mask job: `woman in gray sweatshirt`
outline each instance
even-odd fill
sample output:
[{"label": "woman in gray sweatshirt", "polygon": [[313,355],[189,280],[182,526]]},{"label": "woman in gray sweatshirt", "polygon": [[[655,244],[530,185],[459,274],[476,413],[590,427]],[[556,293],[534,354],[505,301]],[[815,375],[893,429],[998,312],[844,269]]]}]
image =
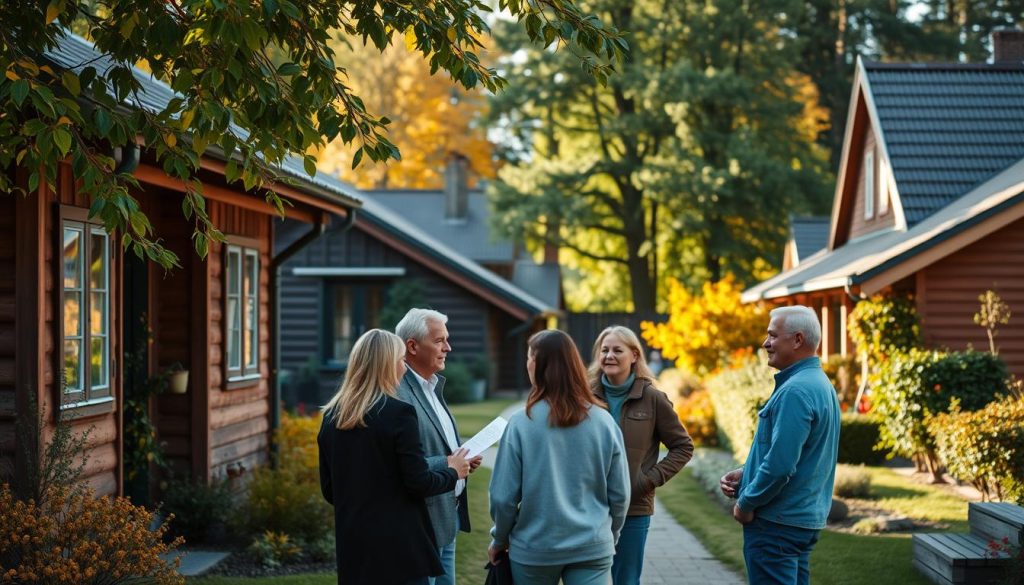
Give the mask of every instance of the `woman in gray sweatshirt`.
[{"label": "woman in gray sweatshirt", "polygon": [[503,552],[507,550],[515,585],[555,585],[561,580],[566,585],[606,585],[618,536],[625,519],[630,497],[630,484],[621,430],[588,387],[586,369],[570,337],[563,332],[551,330],[538,333],[529,339],[527,367],[532,386],[525,410],[511,417],[502,439],[490,485],[490,512],[494,524],[489,555],[492,563],[502,562]]}]

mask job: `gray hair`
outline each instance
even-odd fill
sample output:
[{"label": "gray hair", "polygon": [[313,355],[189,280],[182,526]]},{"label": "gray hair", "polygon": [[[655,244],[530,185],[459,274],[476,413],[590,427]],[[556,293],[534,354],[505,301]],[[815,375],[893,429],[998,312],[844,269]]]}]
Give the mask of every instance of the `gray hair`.
[{"label": "gray hair", "polygon": [[420,341],[424,340],[428,334],[428,321],[433,320],[445,325],[449,318],[444,314],[434,310],[419,308],[412,308],[406,314],[398,323],[395,328],[395,333],[404,341],[412,339]]},{"label": "gray hair", "polygon": [[785,333],[792,334],[799,332],[803,335],[806,342],[816,350],[820,344],[822,335],[821,326],[816,312],[809,307],[800,305],[777,307],[769,312],[772,318],[783,318]]}]

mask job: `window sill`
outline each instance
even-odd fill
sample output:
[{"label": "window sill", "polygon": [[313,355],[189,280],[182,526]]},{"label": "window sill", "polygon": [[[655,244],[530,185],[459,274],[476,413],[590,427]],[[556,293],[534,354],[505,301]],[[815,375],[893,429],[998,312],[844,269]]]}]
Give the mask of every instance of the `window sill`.
[{"label": "window sill", "polygon": [[115,402],[114,397],[109,396],[87,400],[62,404],[60,410],[60,415],[63,420],[76,420],[113,413],[115,409]]},{"label": "window sill", "polygon": [[257,386],[263,378],[261,375],[250,375],[249,376],[229,377],[225,385],[225,390],[232,390],[250,388]]}]

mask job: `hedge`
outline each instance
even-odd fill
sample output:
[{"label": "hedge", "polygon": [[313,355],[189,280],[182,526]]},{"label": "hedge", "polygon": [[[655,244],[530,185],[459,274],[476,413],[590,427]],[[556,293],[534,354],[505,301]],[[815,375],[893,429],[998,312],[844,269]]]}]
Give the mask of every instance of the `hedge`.
[{"label": "hedge", "polygon": [[745,461],[754,436],[757,422],[757,412],[769,399],[774,387],[774,370],[758,357],[751,356],[740,361],[734,366],[724,370],[706,380],[705,386],[711,397],[720,445],[732,450],[737,461]]},{"label": "hedge", "polygon": [[841,429],[838,456],[838,463],[874,465],[881,465],[887,453],[874,449],[879,441],[880,421],[872,416],[844,413],[841,420]]},{"label": "hedge", "polygon": [[1024,397],[1009,396],[998,400],[975,412],[963,412],[957,404],[949,413],[936,416],[929,421],[928,428],[934,437],[937,453],[953,476],[970,482],[989,499],[1006,499],[1024,505]]}]

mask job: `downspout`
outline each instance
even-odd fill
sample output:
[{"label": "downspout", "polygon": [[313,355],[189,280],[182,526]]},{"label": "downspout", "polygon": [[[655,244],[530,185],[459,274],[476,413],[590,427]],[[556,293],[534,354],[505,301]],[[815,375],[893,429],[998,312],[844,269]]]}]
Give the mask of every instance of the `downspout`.
[{"label": "downspout", "polygon": [[[271,337],[271,353],[272,357],[271,382],[271,395],[272,403],[270,411],[271,418],[270,427],[271,432],[279,428],[281,417],[280,351],[281,347],[280,322],[281,307],[280,300],[280,290],[283,265],[297,253],[318,238],[326,231],[327,223],[327,215],[321,215],[320,221],[307,233],[272,258],[270,264],[270,270],[273,275],[270,304],[274,311],[271,323],[273,330]],[[344,220],[338,227],[339,233],[347,231],[355,224],[356,212],[355,208],[350,208]]]}]

